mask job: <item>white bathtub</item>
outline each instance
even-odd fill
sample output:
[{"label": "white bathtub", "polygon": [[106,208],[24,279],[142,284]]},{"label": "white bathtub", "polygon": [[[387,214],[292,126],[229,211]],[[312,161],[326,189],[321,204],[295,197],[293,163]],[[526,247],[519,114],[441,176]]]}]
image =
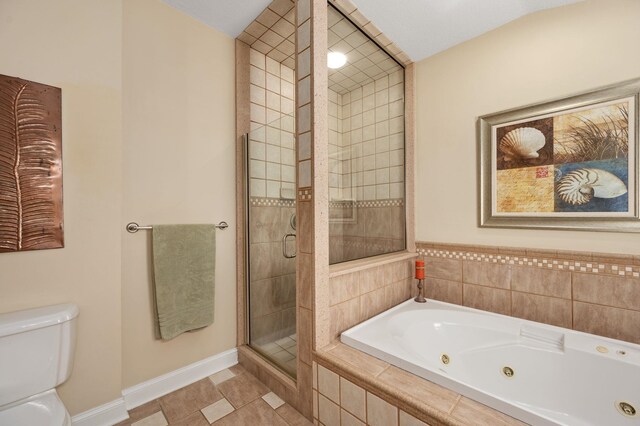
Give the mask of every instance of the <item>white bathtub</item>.
[{"label": "white bathtub", "polygon": [[[533,425],[589,425],[606,426],[623,425],[640,426],[640,345],[614,340],[566,329],[431,300],[423,304],[409,300],[343,333],[340,340],[348,345]],[[622,414],[621,403],[629,404],[637,412],[632,417]],[[510,378],[505,366],[514,371]],[[443,354],[448,358],[448,364],[443,363]],[[623,405],[630,412],[629,406]]]}]

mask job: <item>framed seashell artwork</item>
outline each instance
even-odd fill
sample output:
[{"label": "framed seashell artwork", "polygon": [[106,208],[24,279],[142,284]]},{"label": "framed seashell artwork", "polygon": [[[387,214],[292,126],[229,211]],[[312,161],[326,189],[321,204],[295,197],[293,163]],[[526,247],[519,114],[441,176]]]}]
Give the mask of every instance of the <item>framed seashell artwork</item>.
[{"label": "framed seashell artwork", "polygon": [[640,79],[635,79],[573,96],[483,116],[478,119],[479,209],[479,227],[537,228],[627,232],[640,232],[640,213],[638,201]]}]

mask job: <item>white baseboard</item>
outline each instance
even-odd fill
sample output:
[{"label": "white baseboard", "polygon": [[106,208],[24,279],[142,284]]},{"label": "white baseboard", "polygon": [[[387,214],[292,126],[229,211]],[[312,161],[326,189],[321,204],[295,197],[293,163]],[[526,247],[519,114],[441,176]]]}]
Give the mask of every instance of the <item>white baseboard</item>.
[{"label": "white baseboard", "polygon": [[237,348],[229,350],[157,377],[126,389],[122,391],[123,397],[108,403],[76,415],[72,419],[73,426],[105,426],[112,425],[128,418],[127,411],[206,377],[238,363]]},{"label": "white baseboard", "polygon": [[229,350],[197,362],[123,390],[122,392],[127,410],[137,407],[145,403],[204,378],[231,366],[237,364],[237,348]]},{"label": "white baseboard", "polygon": [[72,417],[71,421],[73,426],[98,426],[113,425],[125,419],[129,418],[124,398],[118,398],[118,399],[84,412]]}]

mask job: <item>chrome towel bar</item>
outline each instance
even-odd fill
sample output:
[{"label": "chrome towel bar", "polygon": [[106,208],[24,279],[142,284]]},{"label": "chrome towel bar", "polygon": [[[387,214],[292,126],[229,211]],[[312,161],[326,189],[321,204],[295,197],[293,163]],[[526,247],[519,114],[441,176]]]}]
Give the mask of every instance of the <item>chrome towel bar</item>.
[{"label": "chrome towel bar", "polygon": [[[140,230],[152,230],[154,226],[141,226],[135,222],[131,222],[126,225],[126,230],[130,233],[135,233]],[[214,225],[217,229],[224,230],[229,226],[226,221],[222,221],[215,225]]]}]

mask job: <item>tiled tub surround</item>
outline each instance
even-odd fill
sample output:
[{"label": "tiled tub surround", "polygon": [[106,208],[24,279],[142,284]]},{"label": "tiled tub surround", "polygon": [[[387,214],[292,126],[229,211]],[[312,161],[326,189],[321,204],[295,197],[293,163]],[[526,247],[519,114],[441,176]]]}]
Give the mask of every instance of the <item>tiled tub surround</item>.
[{"label": "tiled tub surround", "polygon": [[411,426],[523,426],[524,423],[491,408],[460,395],[455,392],[406,372],[385,362],[340,343],[335,343],[316,353],[314,365],[313,392],[314,421],[327,426],[332,425]]},{"label": "tiled tub surround", "polygon": [[425,258],[426,288],[427,297],[448,302],[626,341],[640,344],[640,256],[579,252],[521,249],[501,247],[434,244],[419,242],[417,246],[418,253]]},{"label": "tiled tub surround", "polygon": [[328,324],[330,341],[337,339],[342,332],[359,323],[374,316],[407,299],[411,296],[415,285],[413,277],[413,261],[415,254],[409,253],[378,256],[374,260],[368,259],[340,265],[332,265],[329,282],[329,320]]}]

